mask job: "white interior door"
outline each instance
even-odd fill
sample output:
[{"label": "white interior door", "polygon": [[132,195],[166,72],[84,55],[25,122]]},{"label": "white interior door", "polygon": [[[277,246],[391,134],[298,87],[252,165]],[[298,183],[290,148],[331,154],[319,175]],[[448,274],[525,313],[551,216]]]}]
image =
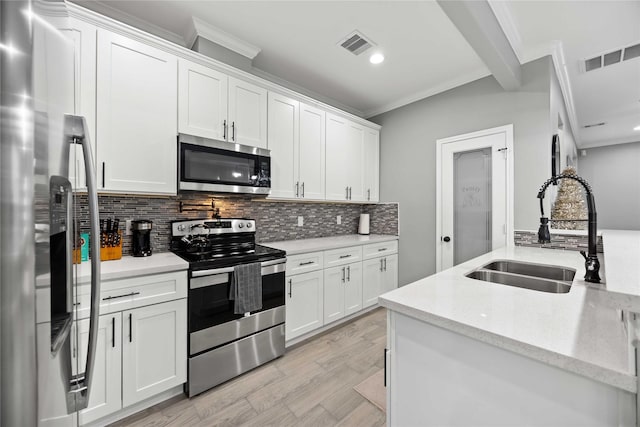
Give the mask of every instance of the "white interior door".
[{"label": "white interior door", "polygon": [[512,188],[513,126],[509,125],[445,139],[437,142],[438,172],[436,265],[439,271],[449,268],[512,242]]}]

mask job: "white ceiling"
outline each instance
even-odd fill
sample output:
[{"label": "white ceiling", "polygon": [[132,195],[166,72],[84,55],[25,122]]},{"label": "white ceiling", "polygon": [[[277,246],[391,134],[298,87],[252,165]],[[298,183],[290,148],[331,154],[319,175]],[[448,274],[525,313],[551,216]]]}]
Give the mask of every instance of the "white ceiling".
[{"label": "white ceiling", "polygon": [[[128,1],[116,0],[72,0],[77,3],[182,44],[193,16],[262,49],[253,62],[254,67],[330,98],[368,117],[488,75],[487,68],[437,4],[433,1],[207,1],[165,0]],[[491,4],[502,11],[499,21],[503,26],[521,63],[549,54],[554,43],[559,40],[563,46],[579,130],[576,138],[583,147],[640,140],[640,132],[631,130],[640,124],[640,58],[584,74],[578,66],[580,60],[624,46],[640,42],[640,1],[515,1],[501,2],[493,0]],[[368,63],[368,52],[356,57],[337,45],[341,39],[356,29],[371,39],[386,56],[385,62],[377,67]],[[603,121],[608,124],[599,128],[583,129],[583,125]]]}]

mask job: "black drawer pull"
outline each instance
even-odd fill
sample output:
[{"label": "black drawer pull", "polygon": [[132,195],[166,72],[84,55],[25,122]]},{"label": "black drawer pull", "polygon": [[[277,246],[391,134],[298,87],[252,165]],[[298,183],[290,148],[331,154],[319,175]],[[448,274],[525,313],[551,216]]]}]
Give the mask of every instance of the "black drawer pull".
[{"label": "black drawer pull", "polygon": [[132,293],[122,295],[105,297],[105,298],[102,299],[103,301],[121,298],[138,295],[141,293],[139,292],[130,292]]},{"label": "black drawer pull", "polygon": [[132,342],[132,313],[129,313],[129,342]]},{"label": "black drawer pull", "polygon": [[309,261],[305,262],[299,263],[299,266],[309,265],[314,264],[314,261]]},{"label": "black drawer pull", "polygon": [[386,248],[382,248],[378,249],[378,252],[385,251],[388,249]]},{"label": "black drawer pull", "polygon": [[112,348],[115,348],[115,317],[112,317]]},{"label": "black drawer pull", "polygon": [[348,258],[352,256],[351,254],[346,254],[348,255],[341,255],[339,258],[341,259]]}]

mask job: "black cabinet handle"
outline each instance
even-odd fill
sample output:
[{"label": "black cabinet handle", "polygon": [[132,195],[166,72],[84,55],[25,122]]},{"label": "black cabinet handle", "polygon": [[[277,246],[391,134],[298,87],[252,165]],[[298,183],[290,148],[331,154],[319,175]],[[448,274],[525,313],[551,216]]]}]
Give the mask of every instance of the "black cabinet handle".
[{"label": "black cabinet handle", "polygon": [[384,271],[387,271],[387,259],[385,256],[384,261]]},{"label": "black cabinet handle", "polygon": [[104,189],[105,185],[105,162],[102,162],[102,186]]},{"label": "black cabinet handle", "polygon": [[370,201],[370,195],[371,191],[369,188],[367,191],[368,196],[367,194],[367,200]]},{"label": "black cabinet handle", "polygon": [[347,185],[346,190],[346,200],[350,199],[349,198],[349,188]]},{"label": "black cabinet handle", "polygon": [[141,293],[139,292],[132,292],[130,293],[121,295],[113,296],[106,297],[102,299],[103,301],[121,298],[138,295]]},{"label": "black cabinet handle", "polygon": [[129,313],[129,341],[131,344],[132,340],[132,313]]},{"label": "black cabinet handle", "polygon": [[385,251],[388,249],[386,248],[380,248],[379,247],[378,252]]},{"label": "black cabinet handle", "polygon": [[386,360],[387,349],[385,348],[383,353],[384,363],[384,386],[386,389],[387,383],[387,358]]},{"label": "black cabinet handle", "polygon": [[351,254],[346,254],[348,255],[341,255],[339,258],[341,259],[348,258],[352,256]]},{"label": "black cabinet handle", "polygon": [[289,288],[290,286],[289,293],[289,297],[292,298],[292,279],[289,279]]},{"label": "black cabinet handle", "polygon": [[112,317],[112,348],[115,348],[115,317]]},{"label": "black cabinet handle", "polygon": [[223,139],[226,140],[226,134],[227,124],[226,120],[223,120]]},{"label": "black cabinet handle", "polygon": [[342,271],[342,281],[344,284],[345,280],[345,269],[343,266]]},{"label": "black cabinet handle", "polygon": [[296,197],[299,197],[299,182],[296,182]]},{"label": "black cabinet handle", "polygon": [[445,236],[441,239],[445,242],[450,242],[451,238],[449,236]]},{"label": "black cabinet handle", "polygon": [[303,262],[299,263],[299,266],[309,265],[314,264],[314,261],[306,261],[308,262]]},{"label": "black cabinet handle", "polygon": [[235,141],[235,121],[233,121],[232,124],[232,141],[236,142]]},{"label": "black cabinet handle", "polygon": [[381,272],[385,271],[383,269],[383,258],[380,258],[380,270]]},{"label": "black cabinet handle", "polygon": [[305,198],[304,197],[305,189],[305,185],[303,181],[301,188],[301,197]]},{"label": "black cabinet handle", "polygon": [[348,266],[347,269],[347,281],[351,282],[350,281],[350,266]]}]

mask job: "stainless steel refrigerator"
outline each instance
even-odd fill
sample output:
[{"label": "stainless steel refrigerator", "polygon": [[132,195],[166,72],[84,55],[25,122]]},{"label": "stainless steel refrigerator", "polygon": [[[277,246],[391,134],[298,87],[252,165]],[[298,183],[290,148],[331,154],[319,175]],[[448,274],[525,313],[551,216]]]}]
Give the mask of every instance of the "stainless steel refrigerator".
[{"label": "stainless steel refrigerator", "polygon": [[98,209],[94,166],[84,119],[74,115],[74,46],[62,31],[68,27],[65,2],[38,0],[2,0],[0,4],[0,252],[0,424],[4,427],[21,426],[70,426],[78,424],[78,411],[87,406],[95,357],[100,272],[99,239],[90,239],[92,253],[99,255],[91,257],[91,309],[88,345],[83,349],[78,338],[77,317],[74,297],[78,284],[78,268],[71,263],[73,250],[78,241],[77,208],[68,171],[77,164],[73,158],[76,152],[83,156],[87,181],[91,236],[98,236]]}]

